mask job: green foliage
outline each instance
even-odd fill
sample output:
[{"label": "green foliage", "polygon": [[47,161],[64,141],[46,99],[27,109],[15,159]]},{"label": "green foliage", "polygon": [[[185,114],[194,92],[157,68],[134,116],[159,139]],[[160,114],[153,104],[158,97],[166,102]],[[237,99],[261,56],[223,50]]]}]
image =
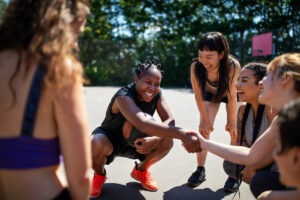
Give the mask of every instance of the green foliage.
[{"label": "green foliage", "polygon": [[251,51],[252,37],[256,34],[268,32],[273,32],[273,41],[276,47],[275,56],[283,52],[300,51],[300,41],[299,37],[300,27],[300,4],[295,0],[266,0],[262,1],[256,0],[233,0],[227,1],[217,0],[213,1],[203,0],[182,0],[178,1],[171,0],[90,0],[92,11],[88,19],[84,35],[80,38],[81,57],[86,69],[86,74],[91,81],[93,85],[123,85],[132,81],[132,68],[140,61],[150,59],[161,64],[165,72],[162,86],[189,86],[189,67],[192,58],[197,55],[196,45],[199,39],[206,31],[221,31],[227,38],[230,45],[230,52],[238,58],[242,64],[252,61],[263,60],[268,61],[273,57],[259,58],[251,57]]},{"label": "green foliage", "polygon": [[0,0],[0,24],[2,22],[2,18],[6,8],[7,8],[7,4],[6,1],[2,0]]}]

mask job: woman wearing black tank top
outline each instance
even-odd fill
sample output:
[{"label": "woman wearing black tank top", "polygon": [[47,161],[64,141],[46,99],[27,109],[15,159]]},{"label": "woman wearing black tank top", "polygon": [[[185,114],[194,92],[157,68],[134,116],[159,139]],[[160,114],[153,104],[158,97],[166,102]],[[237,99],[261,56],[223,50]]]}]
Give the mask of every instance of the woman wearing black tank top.
[{"label": "woman wearing black tank top", "polygon": [[[236,124],[237,102],[237,96],[235,84],[240,70],[240,65],[238,61],[229,55],[229,46],[224,34],[217,32],[209,32],[202,37],[198,45],[198,58],[193,60],[190,71],[191,81],[198,109],[200,116],[199,131],[204,138],[209,139],[210,134],[214,129],[214,122],[221,102],[226,102],[227,118],[227,122],[224,129],[229,132],[231,139],[231,143],[234,143],[236,139]],[[192,173],[187,182],[190,187],[195,187],[205,181],[205,164],[207,153],[205,150],[197,154],[197,167],[196,171]]]}]

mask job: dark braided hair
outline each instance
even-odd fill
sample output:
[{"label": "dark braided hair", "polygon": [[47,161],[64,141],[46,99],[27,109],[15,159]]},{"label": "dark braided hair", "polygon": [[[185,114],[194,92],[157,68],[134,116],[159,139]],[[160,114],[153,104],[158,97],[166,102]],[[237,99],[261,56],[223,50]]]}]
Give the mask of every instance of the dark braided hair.
[{"label": "dark braided hair", "polygon": [[157,69],[161,74],[162,76],[164,72],[161,69],[161,65],[159,64],[155,64],[150,60],[146,60],[145,62],[141,63],[139,62],[137,67],[134,70],[134,75],[136,75],[139,79],[143,73],[148,71]]},{"label": "dark braided hair", "polygon": [[267,64],[261,63],[252,62],[245,65],[243,69],[248,69],[253,71],[254,73],[255,79],[256,77],[256,82],[254,83],[258,84],[259,81],[262,80],[266,73],[267,68]]},{"label": "dark braided hair", "polygon": [[[246,65],[245,65],[243,69],[248,69],[254,72],[254,76],[256,79],[255,83],[258,84],[259,81],[265,76],[266,72],[267,65],[262,63],[257,63],[253,62]],[[265,105],[259,104],[255,121],[254,125],[252,141],[251,140],[251,145],[256,141],[259,131],[265,108]],[[239,143],[241,147],[242,145],[243,139],[245,136],[246,122],[251,108],[251,104],[247,102],[245,109],[244,114],[243,112],[241,131],[241,135]],[[245,166],[240,165],[236,165],[236,175],[238,179],[239,182],[242,182],[241,177],[242,179],[240,172],[244,167]]]},{"label": "dark braided hair", "polygon": [[[262,63],[257,63],[253,62],[246,65],[245,65],[243,69],[248,69],[254,72],[254,76],[256,79],[255,83],[258,84],[259,81],[264,77],[266,73],[267,65]],[[255,125],[253,135],[252,145],[254,143],[257,137],[259,129],[261,123],[262,117],[265,107],[264,105],[259,104],[259,105],[255,121]],[[242,140],[244,136],[245,132],[245,126],[251,106],[251,104],[247,103],[243,116],[242,121],[242,128],[240,145],[242,145]]]}]

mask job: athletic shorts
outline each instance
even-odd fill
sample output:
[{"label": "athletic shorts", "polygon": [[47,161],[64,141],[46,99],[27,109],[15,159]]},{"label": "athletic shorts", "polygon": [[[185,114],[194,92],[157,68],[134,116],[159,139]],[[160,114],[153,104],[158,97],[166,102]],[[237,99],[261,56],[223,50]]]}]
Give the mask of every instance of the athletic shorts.
[{"label": "athletic shorts", "polygon": [[107,131],[106,131],[99,127],[97,127],[92,133],[92,135],[101,134],[105,135],[113,145],[113,150],[112,154],[107,157],[106,165],[107,163],[107,165],[111,163],[112,163],[116,156],[117,157],[124,157],[132,159],[138,159],[141,161],[143,161],[145,159],[145,155],[143,154],[139,154],[134,147],[131,146],[127,143],[122,134],[116,134],[110,133]]},{"label": "athletic shorts", "polygon": [[71,197],[69,192],[67,188],[65,188],[54,198],[52,199],[55,200],[71,200]]}]

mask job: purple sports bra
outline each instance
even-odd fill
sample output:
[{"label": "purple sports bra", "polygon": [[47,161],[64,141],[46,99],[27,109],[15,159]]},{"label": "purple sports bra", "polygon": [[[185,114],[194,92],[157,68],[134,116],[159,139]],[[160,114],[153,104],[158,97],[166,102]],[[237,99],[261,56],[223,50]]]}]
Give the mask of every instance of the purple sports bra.
[{"label": "purple sports bra", "polygon": [[60,160],[59,158],[60,152],[59,142],[58,138],[50,139],[41,139],[33,138],[32,134],[34,129],[36,115],[38,108],[40,96],[43,85],[43,78],[46,72],[45,68],[41,65],[39,65],[35,73],[31,86],[23,118],[21,134],[20,137],[6,138],[0,138],[0,169],[11,169],[9,170],[18,169],[28,169],[51,166],[59,164]]}]

